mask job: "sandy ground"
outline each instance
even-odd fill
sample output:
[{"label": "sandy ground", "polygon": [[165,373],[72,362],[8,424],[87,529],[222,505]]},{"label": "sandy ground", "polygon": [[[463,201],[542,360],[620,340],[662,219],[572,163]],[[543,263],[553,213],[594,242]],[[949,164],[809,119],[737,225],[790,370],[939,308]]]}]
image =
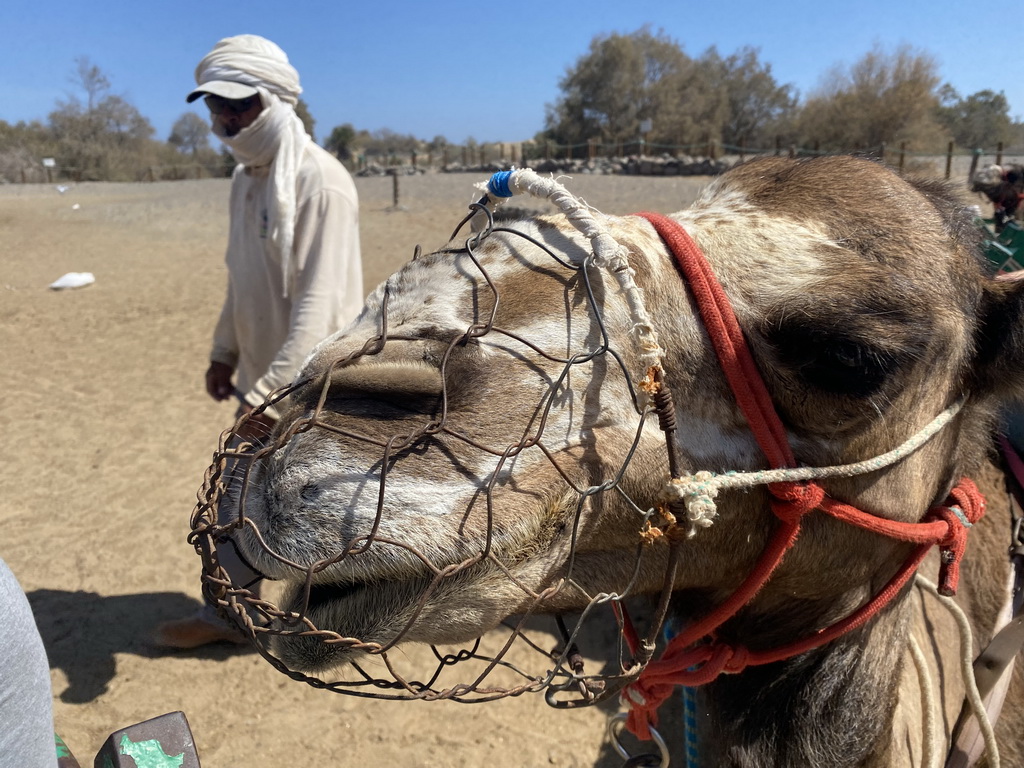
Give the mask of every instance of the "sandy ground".
[{"label": "sandy ground", "polygon": [[[555,712],[537,695],[484,704],[383,702],[336,695],[290,681],[253,653],[220,648],[193,653],[161,653],[147,639],[157,622],[186,614],[197,606],[199,561],[186,539],[190,514],[217,436],[231,418],[231,407],[206,398],[202,383],[210,334],[224,292],[227,180],[143,184],[82,184],[61,194],[52,186],[0,186],[0,387],[7,395],[0,404],[0,553],[18,577],[32,602],[51,662],[56,728],[85,767],[111,731],[173,710],[185,711],[206,767],[295,765],[502,766],[621,766],[604,735],[610,707]],[[472,198],[475,175],[402,177],[397,211],[390,178],[358,179],[367,290],[411,257],[415,244],[443,245]],[[677,210],[692,200],[704,179],[580,176],[569,185],[592,204],[609,213]],[[69,271],[95,273],[95,285],[63,293],[47,289],[50,282]]]}]

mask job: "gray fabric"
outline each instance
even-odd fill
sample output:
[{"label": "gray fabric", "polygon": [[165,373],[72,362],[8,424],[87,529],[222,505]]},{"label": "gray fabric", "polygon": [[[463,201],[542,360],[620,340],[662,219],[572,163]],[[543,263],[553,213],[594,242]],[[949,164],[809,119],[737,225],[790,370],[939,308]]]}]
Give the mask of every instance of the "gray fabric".
[{"label": "gray fabric", "polygon": [[55,768],[57,761],[54,734],[49,663],[30,605],[18,582],[4,561],[0,558],[0,613],[4,617],[0,624],[0,729],[0,765],[22,768]]}]

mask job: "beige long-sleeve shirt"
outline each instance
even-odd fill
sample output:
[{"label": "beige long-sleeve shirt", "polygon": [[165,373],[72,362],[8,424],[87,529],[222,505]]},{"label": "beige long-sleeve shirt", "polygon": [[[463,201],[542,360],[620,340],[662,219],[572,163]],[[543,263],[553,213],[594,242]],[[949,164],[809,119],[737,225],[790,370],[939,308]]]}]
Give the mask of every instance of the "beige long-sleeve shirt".
[{"label": "beige long-sleeve shirt", "polygon": [[358,230],[358,198],[351,176],[333,156],[310,141],[297,176],[296,219],[286,298],[280,258],[268,239],[265,200],[268,177],[265,169],[235,168],[230,197],[230,226],[226,260],[229,280],[226,299],[215,329],[210,359],[236,368],[236,389],[251,406],[260,405],[271,391],[292,381],[314,344],[345,326],[360,311],[363,301],[362,271]]}]

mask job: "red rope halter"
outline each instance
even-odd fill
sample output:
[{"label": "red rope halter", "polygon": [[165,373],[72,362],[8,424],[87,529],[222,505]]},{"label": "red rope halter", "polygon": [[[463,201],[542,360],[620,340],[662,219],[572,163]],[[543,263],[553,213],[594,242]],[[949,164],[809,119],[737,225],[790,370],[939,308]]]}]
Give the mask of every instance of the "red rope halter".
[{"label": "red rope halter", "polygon": [[[968,528],[984,514],[984,500],[973,481],[964,477],[943,506],[932,508],[921,523],[904,523],[877,517],[826,496],[817,483],[774,483],[769,486],[771,509],[780,522],[751,573],[729,598],[672,639],[660,658],[649,663],[622,695],[630,708],[626,726],[636,737],[650,739],[650,727],[657,724],[657,709],[678,685],[697,686],[712,682],[720,673],[737,673],[749,666],[766,664],[790,658],[823,645],[867,623],[901,591],[931,547],[938,544],[942,553],[938,587],[942,594],[955,595]],[[807,637],[774,649],[755,651],[721,642],[715,635],[716,630],[750,601],[771,577],[798,536],[803,515],[818,509],[837,519],[890,538],[918,545],[882,590],[847,617]],[[671,251],[691,291],[721,367],[759,445],[773,468],[794,467],[795,461],[782,424],[725,293],[696,243],[677,222],[663,215],[648,212],[637,214],[649,220]],[[627,627],[623,633],[635,653],[635,632]]]}]

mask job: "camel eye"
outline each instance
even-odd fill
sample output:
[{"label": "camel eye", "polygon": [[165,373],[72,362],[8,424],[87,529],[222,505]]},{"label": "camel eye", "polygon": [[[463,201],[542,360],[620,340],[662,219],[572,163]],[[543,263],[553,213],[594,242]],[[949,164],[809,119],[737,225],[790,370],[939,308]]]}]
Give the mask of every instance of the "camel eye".
[{"label": "camel eye", "polygon": [[823,351],[822,356],[839,368],[845,368],[856,370],[864,367],[866,355],[863,347],[841,340]]},{"label": "camel eye", "polygon": [[317,501],[321,494],[321,489],[319,485],[314,483],[310,483],[303,486],[299,494],[302,501],[309,503]]},{"label": "camel eye", "polygon": [[770,338],[783,365],[791,370],[809,385],[832,394],[855,397],[868,397],[880,389],[899,361],[892,353],[861,340],[815,330],[790,327],[776,330]]}]

